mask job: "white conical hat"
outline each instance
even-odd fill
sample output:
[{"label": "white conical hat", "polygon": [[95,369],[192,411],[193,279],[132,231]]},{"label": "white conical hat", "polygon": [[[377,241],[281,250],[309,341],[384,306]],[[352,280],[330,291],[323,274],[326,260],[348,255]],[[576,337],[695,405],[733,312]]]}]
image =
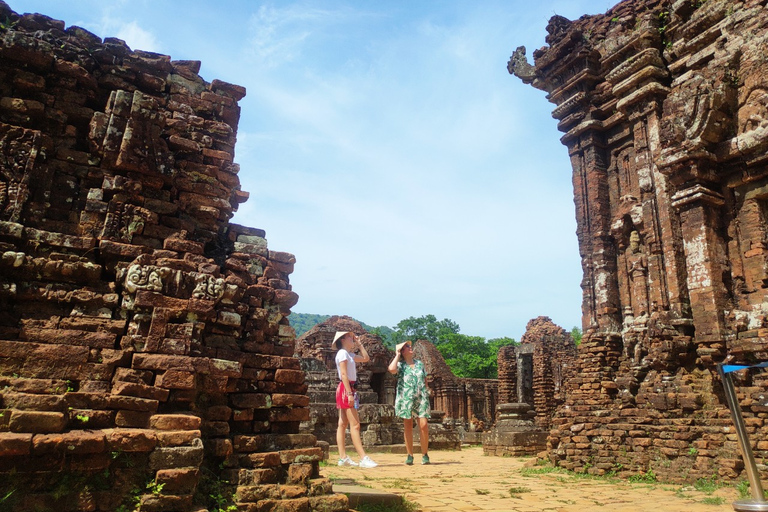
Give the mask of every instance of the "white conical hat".
[{"label": "white conical hat", "polygon": [[332,344],[332,348],[336,348],[336,342],[346,334],[350,332],[348,331],[337,331],[334,336]]}]

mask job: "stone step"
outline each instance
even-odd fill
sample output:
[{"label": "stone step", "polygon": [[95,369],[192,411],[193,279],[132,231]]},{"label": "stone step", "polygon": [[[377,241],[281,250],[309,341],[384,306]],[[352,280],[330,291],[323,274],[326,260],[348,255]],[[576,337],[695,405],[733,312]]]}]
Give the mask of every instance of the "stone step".
[{"label": "stone step", "polygon": [[385,491],[359,486],[353,479],[343,479],[336,481],[333,485],[333,492],[347,495],[350,509],[358,509],[361,505],[375,507],[383,509],[393,509],[404,504],[402,497],[396,494]]}]

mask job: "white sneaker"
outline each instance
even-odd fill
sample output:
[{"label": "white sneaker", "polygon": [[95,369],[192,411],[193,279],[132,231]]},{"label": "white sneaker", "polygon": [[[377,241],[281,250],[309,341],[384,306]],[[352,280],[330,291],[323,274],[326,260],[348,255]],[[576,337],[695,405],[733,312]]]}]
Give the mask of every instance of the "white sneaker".
[{"label": "white sneaker", "polygon": [[338,461],[338,466],[358,466],[358,463],[354,462],[349,456],[344,457],[346,458],[340,459]]},{"label": "white sneaker", "polygon": [[366,456],[360,461],[359,466],[362,468],[373,468],[378,466],[378,464],[372,460],[369,456]]}]

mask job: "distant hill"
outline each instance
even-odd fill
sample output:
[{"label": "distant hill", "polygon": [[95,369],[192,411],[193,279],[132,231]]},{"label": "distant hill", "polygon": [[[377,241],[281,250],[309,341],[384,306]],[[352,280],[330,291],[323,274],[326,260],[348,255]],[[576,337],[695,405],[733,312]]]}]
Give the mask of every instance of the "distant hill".
[{"label": "distant hill", "polygon": [[[291,326],[295,329],[297,338],[311,329],[316,325],[329,319],[333,315],[326,315],[302,313],[298,313],[292,312],[288,318]],[[394,330],[386,326],[373,327],[359,320],[355,319],[356,321],[360,322],[364,329],[368,331],[379,335],[388,347],[392,345],[391,339]]]}]

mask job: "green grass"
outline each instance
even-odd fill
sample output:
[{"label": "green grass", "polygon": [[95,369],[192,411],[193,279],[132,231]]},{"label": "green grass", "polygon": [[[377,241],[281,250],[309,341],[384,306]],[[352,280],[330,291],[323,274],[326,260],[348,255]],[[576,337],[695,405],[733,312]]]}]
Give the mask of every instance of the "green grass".
[{"label": "green grass", "polygon": [[481,489],[475,489],[475,492],[479,495],[486,495],[490,494],[490,492],[489,490]]},{"label": "green grass", "polygon": [[382,503],[375,504],[361,503],[357,505],[356,510],[359,512],[416,512],[420,510],[419,504],[403,498],[402,501],[396,504],[380,504]]},{"label": "green grass", "polygon": [[412,480],[403,478],[397,478],[383,484],[383,487],[388,488],[394,488],[415,491],[414,484]]},{"label": "green grass", "polygon": [[751,497],[750,486],[749,481],[743,480],[736,485],[736,489],[739,495],[739,499],[745,499]]},{"label": "green grass", "polygon": [[721,497],[706,497],[700,501],[704,504],[715,505],[721,505],[725,503],[725,499]]},{"label": "green grass", "polygon": [[522,468],[520,472],[522,477],[533,477],[537,475],[547,474],[554,473],[569,473],[568,471],[560,467],[553,466],[549,465],[550,466],[545,466],[526,468]]},{"label": "green grass", "polygon": [[629,482],[636,483],[657,483],[657,478],[655,472],[651,469],[649,469],[644,473],[630,476],[628,479]]},{"label": "green grass", "polygon": [[715,476],[708,478],[699,478],[694,484],[694,488],[698,491],[703,492],[706,494],[711,494],[723,486],[720,482],[718,482]]},{"label": "green grass", "polygon": [[[738,493],[740,499],[748,499],[752,497],[749,481],[747,480],[741,480],[735,487]],[[764,494],[767,500],[768,498],[768,490],[764,490]]]},{"label": "green grass", "polygon": [[531,489],[527,487],[521,486],[517,486],[519,487],[511,487],[508,491],[511,497],[516,498],[520,498],[519,494],[530,492],[531,492]]}]

